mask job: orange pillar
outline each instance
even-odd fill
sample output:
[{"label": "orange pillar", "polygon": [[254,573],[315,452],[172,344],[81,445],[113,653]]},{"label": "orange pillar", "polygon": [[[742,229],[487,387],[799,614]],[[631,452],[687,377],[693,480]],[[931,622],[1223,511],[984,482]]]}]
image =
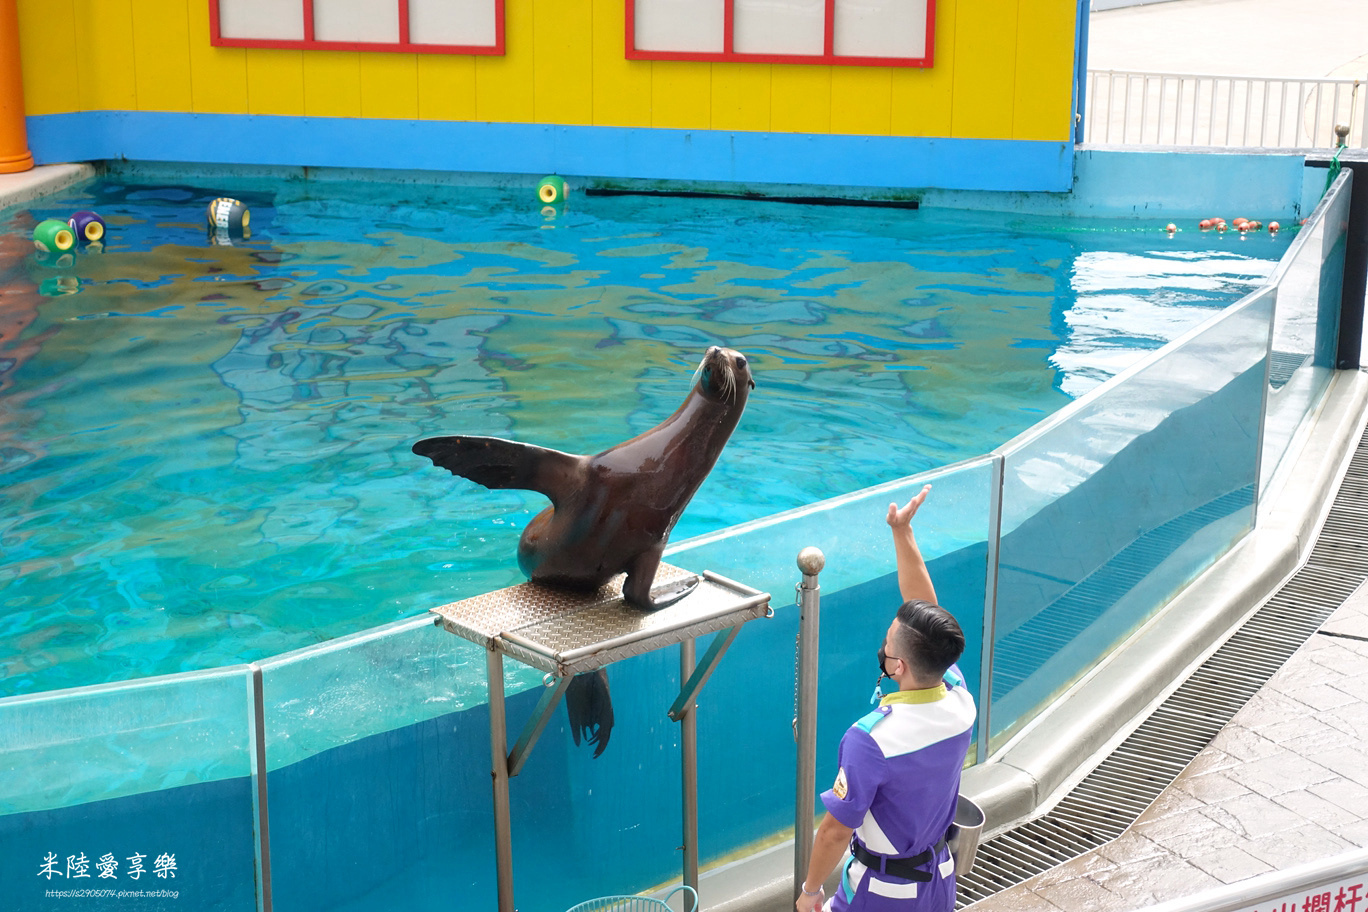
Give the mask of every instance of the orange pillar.
[{"label": "orange pillar", "polygon": [[0,173],[13,173],[32,169],[34,162],[27,144],[18,22],[17,0],[0,0]]}]

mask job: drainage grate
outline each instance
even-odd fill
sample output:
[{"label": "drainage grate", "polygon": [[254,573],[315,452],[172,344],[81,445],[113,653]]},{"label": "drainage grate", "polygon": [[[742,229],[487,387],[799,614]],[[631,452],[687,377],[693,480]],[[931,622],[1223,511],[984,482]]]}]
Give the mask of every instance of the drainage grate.
[{"label": "drainage grate", "polygon": [[1268,382],[1270,387],[1275,390],[1280,389],[1290,381],[1295,373],[1310,357],[1310,353],[1286,352],[1274,350],[1271,354]]},{"label": "drainage grate", "polygon": [[974,869],[959,880],[957,909],[990,896],[1120,836],[1263,685],[1368,576],[1368,539],[1362,532],[1368,524],[1368,434],[1364,432],[1314,547],[1304,566],[1132,733],[1050,812],[980,844]]}]

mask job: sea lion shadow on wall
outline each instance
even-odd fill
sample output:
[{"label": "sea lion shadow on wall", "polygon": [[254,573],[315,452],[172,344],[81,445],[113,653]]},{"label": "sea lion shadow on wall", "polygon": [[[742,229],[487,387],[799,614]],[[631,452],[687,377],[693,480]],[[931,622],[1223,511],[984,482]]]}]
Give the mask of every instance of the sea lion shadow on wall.
[{"label": "sea lion shadow on wall", "polygon": [[[520,538],[516,556],[523,573],[534,583],[593,592],[619,574],[624,574],[623,600],[642,611],[656,610],[685,598],[700,582],[696,575],[656,588],[654,582],[672,528],[713,467],[739,421],[754,383],[746,357],[735,351],[714,346],[707,350],[694,376],[694,384],[681,406],[658,426],[594,456],[575,455],[501,438],[456,435],[422,439],[411,447],[414,453],[453,473],[491,489],[529,489],[546,495],[552,503],[529,522]],[[596,758],[606,748],[613,724],[613,711],[604,669],[575,677],[566,692],[566,705],[575,742],[585,739],[596,746]]]}]

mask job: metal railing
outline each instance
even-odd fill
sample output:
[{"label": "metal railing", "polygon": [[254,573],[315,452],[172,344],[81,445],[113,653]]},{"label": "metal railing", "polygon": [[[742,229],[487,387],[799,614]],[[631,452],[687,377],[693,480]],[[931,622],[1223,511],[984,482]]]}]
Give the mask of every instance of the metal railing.
[{"label": "metal railing", "polygon": [[1347,144],[1352,147],[1368,147],[1368,79],[1286,79],[1170,73],[1154,73],[1089,70],[1084,140],[1089,143],[1297,148],[1335,147],[1337,125],[1348,125]]}]

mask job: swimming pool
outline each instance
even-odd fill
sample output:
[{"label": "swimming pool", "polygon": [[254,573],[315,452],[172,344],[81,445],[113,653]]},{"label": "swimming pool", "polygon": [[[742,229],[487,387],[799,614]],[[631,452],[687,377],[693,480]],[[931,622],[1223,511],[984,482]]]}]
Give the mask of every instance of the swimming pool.
[{"label": "swimming pool", "polygon": [[[935,467],[990,449],[1234,300],[1269,273],[1288,240],[1138,229],[1133,222],[1071,222],[962,213],[804,206],[750,201],[572,197],[570,206],[546,215],[522,193],[490,189],[396,190],[355,183],[312,185],[283,181],[237,192],[252,209],[252,237],[231,247],[207,244],[201,218],[215,188],[104,181],[6,216],[0,371],[0,646],[7,695],[227,664],[285,652],[520,580],[511,553],[522,526],[545,502],[532,492],[491,492],[439,472],[408,452],[413,440],[436,433],[486,433],[576,452],[596,452],[654,425],[678,405],[702,350],[723,343],[750,356],[758,385],[739,430],[671,537],[679,540]],[[34,219],[96,208],[110,223],[107,247],[60,268],[34,262],[24,233]]]}]

